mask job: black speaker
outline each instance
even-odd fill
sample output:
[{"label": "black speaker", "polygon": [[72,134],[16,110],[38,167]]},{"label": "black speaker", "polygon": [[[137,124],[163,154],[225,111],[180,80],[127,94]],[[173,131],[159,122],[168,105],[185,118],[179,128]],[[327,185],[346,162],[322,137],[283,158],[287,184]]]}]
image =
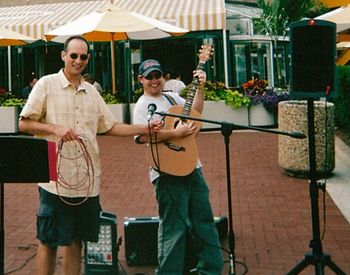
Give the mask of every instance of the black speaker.
[{"label": "black speaker", "polygon": [[290,94],[292,98],[316,98],[330,96],[334,96],[336,89],[336,66],[335,62],[336,54],[336,25],[332,22],[321,20],[303,20],[294,22],[290,26],[290,42],[291,64],[291,81]]},{"label": "black speaker", "polygon": [[[126,261],[129,266],[138,266],[157,265],[157,246],[159,218],[157,217],[132,217],[134,218],[125,217],[124,220],[125,254]],[[226,217],[223,216],[219,217],[213,217],[218,231],[220,241],[222,242],[226,239],[228,232],[228,221]],[[190,244],[191,238],[187,235],[186,242],[186,251],[185,268],[193,267],[196,262],[196,256],[194,255],[195,251],[193,245]]]},{"label": "black speaker", "polygon": [[130,218],[126,217],[124,220],[124,232],[125,254],[126,261],[129,266],[138,266],[157,265],[157,231],[159,222],[158,217],[142,217]]}]

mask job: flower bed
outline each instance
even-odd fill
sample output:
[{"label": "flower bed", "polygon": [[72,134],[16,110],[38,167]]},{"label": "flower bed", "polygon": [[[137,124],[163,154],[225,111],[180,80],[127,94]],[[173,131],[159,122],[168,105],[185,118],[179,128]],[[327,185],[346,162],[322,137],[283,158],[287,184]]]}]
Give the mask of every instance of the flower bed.
[{"label": "flower bed", "polygon": [[250,98],[251,105],[263,104],[267,111],[277,114],[278,108],[278,103],[282,101],[288,100],[289,96],[288,92],[283,89],[279,88],[268,87],[268,81],[256,79],[252,79],[252,80],[245,82],[242,86],[245,95]]}]

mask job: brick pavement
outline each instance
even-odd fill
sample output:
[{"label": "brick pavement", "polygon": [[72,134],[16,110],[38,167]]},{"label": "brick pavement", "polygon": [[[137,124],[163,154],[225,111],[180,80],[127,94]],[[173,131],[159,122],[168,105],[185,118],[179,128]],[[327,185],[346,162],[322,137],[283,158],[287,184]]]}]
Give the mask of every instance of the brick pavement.
[{"label": "brick pavement", "polygon": [[[308,246],[312,236],[310,209],[309,186],[306,180],[286,176],[278,165],[278,137],[272,134],[249,132],[240,132],[232,134],[230,144],[231,159],[233,226],[235,237],[235,255],[237,260],[246,264],[249,270],[247,274],[258,275],[271,275],[284,274],[296,265],[310,249]],[[98,136],[103,167],[103,183],[101,193],[101,199],[104,210],[114,213],[118,216],[118,236],[124,238],[123,217],[152,216],[158,215],[152,187],[148,181],[147,166],[144,155],[144,147],[135,145],[131,138],[119,138],[104,136]],[[33,257],[36,251],[35,228],[35,212],[37,205],[37,184],[5,184],[5,272],[21,269],[10,273],[17,275],[35,274]],[[205,175],[209,184],[212,204],[215,216],[228,216],[225,158],[223,138],[219,133],[203,133],[198,136],[197,141]],[[326,209],[326,219],[325,236],[322,243],[325,252],[330,254],[333,261],[343,269],[345,273],[350,274],[350,226],[327,193],[325,197]],[[123,242],[118,256],[126,274],[134,274],[138,273],[153,274],[154,266],[128,267],[125,261]],[[323,232],[323,193],[320,192],[321,232]],[[61,259],[60,253],[56,274],[62,274]],[[313,267],[310,266],[300,274],[314,274]],[[236,264],[236,274],[242,274],[244,268]],[[324,274],[333,274],[327,267]],[[223,274],[228,274],[228,263]],[[226,241],[223,246],[228,247]],[[225,260],[229,259],[226,253]]]}]

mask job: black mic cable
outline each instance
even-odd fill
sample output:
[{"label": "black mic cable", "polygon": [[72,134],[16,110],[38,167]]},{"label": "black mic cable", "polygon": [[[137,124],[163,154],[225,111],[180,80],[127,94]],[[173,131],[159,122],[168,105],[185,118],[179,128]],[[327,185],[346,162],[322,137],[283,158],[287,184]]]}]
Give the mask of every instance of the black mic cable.
[{"label": "black mic cable", "polygon": [[[157,169],[160,173],[160,164],[158,148],[157,143],[158,145],[158,134],[156,133],[154,133],[154,141],[153,141],[151,129],[150,125],[150,121],[155,112],[157,108],[156,104],[152,103],[151,102],[148,106],[147,120],[148,124],[149,136],[149,144],[152,157],[152,159],[156,167],[156,171]],[[156,150],[155,151],[157,152],[154,152],[153,143],[154,145]]]}]

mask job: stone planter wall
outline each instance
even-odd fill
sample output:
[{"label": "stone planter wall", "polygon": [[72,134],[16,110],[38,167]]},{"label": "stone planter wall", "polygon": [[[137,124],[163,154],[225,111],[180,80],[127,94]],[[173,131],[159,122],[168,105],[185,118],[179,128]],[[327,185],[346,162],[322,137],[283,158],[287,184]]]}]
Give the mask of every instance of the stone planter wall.
[{"label": "stone planter wall", "polygon": [[10,133],[17,133],[18,131],[18,115],[19,117],[18,107],[12,106],[14,107],[0,107],[0,134],[3,133],[9,134]]},{"label": "stone planter wall", "polygon": [[[241,107],[237,109],[232,109],[230,106],[226,105],[225,101],[217,101],[219,102],[211,101],[205,101],[203,111],[201,117],[203,119],[218,121],[222,122],[223,121],[246,126],[248,125],[248,107]],[[217,124],[207,123],[202,123],[202,128],[214,128],[221,126]]]},{"label": "stone planter wall", "polygon": [[[327,108],[325,102],[315,101],[314,104],[315,130],[316,164],[317,176],[322,177],[329,175],[333,170],[335,166],[335,145],[334,147],[335,134],[334,103],[327,103]],[[309,156],[308,139],[296,139],[286,136],[279,135],[278,152],[279,150],[279,166],[285,170],[287,174],[294,176],[307,178],[309,174]],[[279,102],[278,111],[279,130],[288,132],[295,131],[303,133],[308,136],[307,101],[302,101],[293,100],[289,101]]]},{"label": "stone planter wall", "polygon": [[[133,114],[134,108],[136,103],[130,103],[128,108],[128,104],[125,104],[124,109],[124,121],[125,123],[129,123],[132,124],[133,122]],[[130,121],[127,121],[128,115]]]},{"label": "stone planter wall", "polygon": [[115,118],[118,122],[124,122],[124,117],[123,104],[107,104],[111,112]]}]

